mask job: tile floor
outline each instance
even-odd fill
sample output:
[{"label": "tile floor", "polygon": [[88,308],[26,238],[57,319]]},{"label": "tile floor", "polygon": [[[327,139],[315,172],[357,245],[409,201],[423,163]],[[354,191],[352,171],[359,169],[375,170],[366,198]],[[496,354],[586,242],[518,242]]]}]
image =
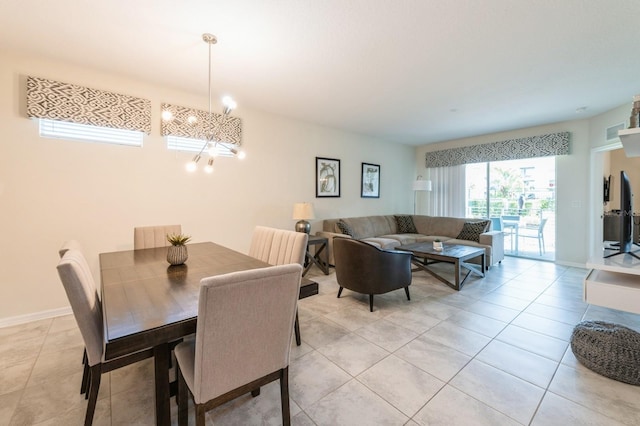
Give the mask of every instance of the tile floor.
[{"label": "tile floor", "polygon": [[[295,425],[640,425],[640,387],[620,383],[595,374],[578,363],[568,345],[573,326],[583,319],[601,319],[621,323],[640,331],[640,316],[584,304],[581,295],[584,270],[524,259],[507,258],[502,265],[492,268],[485,278],[470,277],[462,291],[455,292],[422,272],[414,274],[409,303],[402,290],[376,297],[374,313],[369,313],[367,297],[346,291],[338,300],[335,275],[311,274],[320,284],[320,294],[300,301],[299,308],[303,345],[292,347],[290,373],[291,415]],[[0,425],[82,425],[86,404],[79,391],[82,372],[81,359],[83,345],[73,317],[68,316],[0,329]],[[153,371],[151,359],[104,375],[94,425],[154,425]],[[244,396],[207,414],[207,424],[232,425],[281,424],[278,383],[272,383],[256,398]]]}]

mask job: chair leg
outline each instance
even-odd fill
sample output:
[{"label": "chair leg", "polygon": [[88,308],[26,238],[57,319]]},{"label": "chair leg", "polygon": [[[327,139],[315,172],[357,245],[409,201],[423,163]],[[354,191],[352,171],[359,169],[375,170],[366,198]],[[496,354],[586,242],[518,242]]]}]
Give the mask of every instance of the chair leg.
[{"label": "chair leg", "polygon": [[343,287],[340,287],[337,295],[337,298],[340,298],[341,294],[343,290]]},{"label": "chair leg", "polygon": [[85,426],[91,426],[93,419],[95,411],[100,384],[101,378],[101,364],[98,364],[91,367],[90,368],[91,379],[90,382],[89,396],[86,413],[85,420]]},{"label": "chair leg", "polygon": [[196,418],[196,426],[205,426],[205,416],[206,412],[204,404],[199,404],[195,406]]},{"label": "chair leg", "polygon": [[282,424],[285,426],[290,426],[290,411],[289,400],[288,377],[288,366],[280,370],[280,385],[281,395],[282,417]]},{"label": "chair leg", "polygon": [[405,287],[404,288],[405,291],[408,301],[412,300],[410,298],[410,296],[409,287],[407,286]]},{"label": "chair leg", "polygon": [[296,341],[296,345],[299,346],[301,345],[301,339],[299,323],[298,315],[298,311],[296,308],[296,314],[294,326],[295,336]]},{"label": "chair leg", "polygon": [[178,390],[176,395],[178,407],[178,422],[179,426],[186,426],[188,423],[188,391],[186,383],[179,366],[176,362],[177,375],[178,377]]},{"label": "chair leg", "polygon": [[373,312],[373,306],[374,296],[375,295],[371,294],[370,293],[369,298],[370,312]]},{"label": "chair leg", "polygon": [[83,356],[83,374],[80,393],[85,394],[85,398],[88,391],[89,379],[89,371],[88,360],[86,352],[86,348],[85,348]]}]

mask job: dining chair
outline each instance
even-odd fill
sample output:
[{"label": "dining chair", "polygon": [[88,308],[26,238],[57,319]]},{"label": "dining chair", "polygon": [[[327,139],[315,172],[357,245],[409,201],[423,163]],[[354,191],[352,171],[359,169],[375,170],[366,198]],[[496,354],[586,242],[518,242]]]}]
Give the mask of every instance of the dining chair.
[{"label": "dining chair", "polygon": [[162,226],[156,226],[134,227],[134,249],[140,249],[160,247],[165,247],[171,245],[167,240],[167,235],[172,234],[182,234],[181,225],[164,225]]},{"label": "dining chair", "polygon": [[548,219],[549,218],[544,218],[540,220],[539,225],[530,226],[526,226],[520,229],[519,237],[524,238],[530,238],[537,239],[538,243],[539,252],[540,256],[546,252],[545,248],[543,231]]},{"label": "dining chair", "polygon": [[102,308],[90,269],[82,253],[76,249],[68,248],[57,266],[58,273],[72,308],[73,313],[85,344],[89,372],[88,377],[88,401],[84,425],[88,426],[92,424],[102,374],[153,356],[153,351],[148,349],[108,361],[104,361],[104,342]]},{"label": "dining chair", "polygon": [[[249,251],[249,256],[256,258],[272,265],[280,265],[294,263],[304,266],[305,258],[307,250],[308,238],[308,234],[301,232],[292,231],[262,226],[255,226]],[[299,325],[298,315],[296,310],[296,318],[294,327],[297,345],[301,346],[301,337]]]},{"label": "dining chair", "polygon": [[[83,366],[83,375],[81,385],[80,393],[85,395],[85,397],[88,397],[88,388],[89,368],[87,356],[86,346],[83,351],[83,356],[82,360]],[[82,247],[80,243],[76,240],[66,240],[63,244],[59,250],[59,256],[61,260],[64,255],[68,250],[73,249],[77,251],[84,256],[82,253]],[[98,303],[100,303],[99,294],[96,288],[92,289],[95,291],[98,298]],[[86,264],[86,257],[84,261]]]},{"label": "dining chair", "polygon": [[302,266],[297,263],[236,272],[201,279],[198,306],[198,317],[195,339],[186,340],[175,347],[178,370],[178,425],[188,425],[188,394],[192,397],[195,407],[196,425],[205,426],[205,412],[250,392],[255,397],[259,395],[261,386],[279,379],[283,426],[290,424],[288,377],[289,355],[302,270]]}]

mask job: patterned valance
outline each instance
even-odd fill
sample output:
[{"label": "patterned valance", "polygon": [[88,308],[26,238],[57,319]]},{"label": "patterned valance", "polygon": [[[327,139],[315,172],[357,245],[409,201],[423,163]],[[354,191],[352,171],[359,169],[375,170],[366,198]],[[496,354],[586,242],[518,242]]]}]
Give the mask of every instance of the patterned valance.
[{"label": "patterned valance", "polygon": [[569,146],[570,132],[562,132],[537,136],[514,139],[490,143],[430,152],[425,153],[425,164],[427,168],[440,167],[446,167],[464,164],[531,158],[569,154]]},{"label": "patterned valance", "polygon": [[29,117],[43,118],[111,128],[139,131],[149,134],[151,130],[151,104],[149,100],[66,83],[28,76],[27,81],[27,113]]},{"label": "patterned valance", "polygon": [[230,143],[237,146],[241,146],[242,124],[240,118],[227,116],[224,120],[223,115],[212,112],[209,119],[209,112],[201,110],[162,103],[163,117],[166,111],[170,112],[171,118],[162,118],[161,131],[162,136],[174,136],[191,138],[196,139],[206,139],[207,134],[213,132],[213,138],[217,141],[226,143]]}]

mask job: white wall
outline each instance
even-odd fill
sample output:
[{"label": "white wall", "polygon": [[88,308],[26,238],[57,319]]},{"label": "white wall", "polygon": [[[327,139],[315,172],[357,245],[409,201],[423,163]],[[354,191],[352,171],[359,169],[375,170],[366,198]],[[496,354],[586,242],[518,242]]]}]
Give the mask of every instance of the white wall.
[{"label": "white wall", "polygon": [[[180,223],[194,241],[214,241],[243,252],[247,252],[253,227],[258,224],[293,229],[292,208],[296,201],[314,202],[317,219],[312,222],[312,232],[321,229],[321,219],[376,214],[408,213],[413,210],[414,147],[384,142],[363,136],[301,122],[251,109],[241,103],[234,115],[243,119],[243,147],[249,156],[243,161],[224,158],[217,160],[214,175],[186,174],[183,166],[192,155],[168,152],[160,135],[160,102],[167,102],[204,109],[207,104],[206,93],[194,95],[72,65],[0,51],[0,111],[2,134],[0,146],[0,221],[4,226],[0,257],[0,324],[69,306],[56,272],[57,250],[64,241],[71,238],[80,240],[98,283],[98,253],[133,248],[133,226]],[[146,98],[152,101],[152,134],[144,138],[144,148],[136,148],[39,138],[37,121],[26,118],[24,81],[27,74]],[[341,159],[341,198],[315,198],[315,156]],[[381,197],[377,199],[360,199],[360,180],[361,162],[381,164]]]},{"label": "white wall", "polygon": [[576,120],[548,125],[455,140],[434,144],[421,146],[416,149],[416,168],[419,174],[426,175],[425,158],[425,153],[437,150],[495,142],[511,139],[567,131],[571,133],[570,142],[570,155],[558,156],[556,163],[556,195],[557,199],[556,222],[556,263],[583,267],[588,257],[587,243],[590,230],[588,225],[589,219],[588,209],[590,196],[589,177],[589,161],[590,155],[589,132],[589,124],[587,120]]}]

